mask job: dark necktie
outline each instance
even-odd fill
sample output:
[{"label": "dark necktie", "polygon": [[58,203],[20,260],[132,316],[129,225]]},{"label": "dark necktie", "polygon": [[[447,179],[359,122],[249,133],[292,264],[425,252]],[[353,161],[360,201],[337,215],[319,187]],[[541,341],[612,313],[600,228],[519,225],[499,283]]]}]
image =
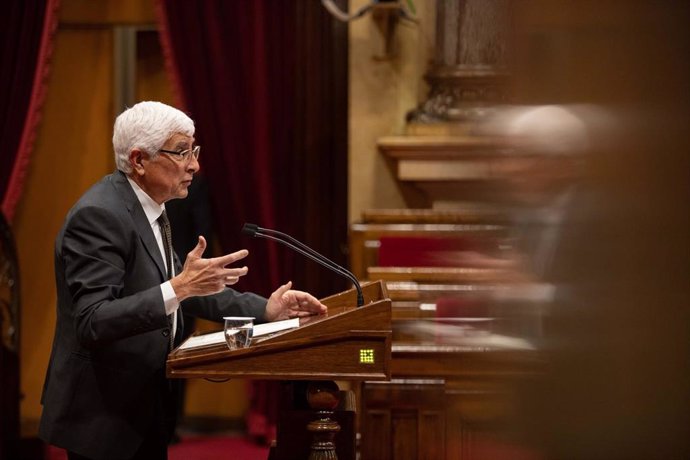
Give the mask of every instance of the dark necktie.
[{"label": "dark necktie", "polygon": [[167,278],[171,279],[173,274],[172,272],[173,270],[171,256],[172,247],[171,230],[170,223],[165,210],[164,210],[158,219],[159,224],[161,232],[163,242],[163,246],[165,254],[165,258],[167,269]]},{"label": "dark necktie", "polygon": [[[165,210],[164,210],[158,219],[162,237],[167,270],[167,279],[171,279],[173,275],[172,244],[170,223]],[[170,327],[170,332],[169,336],[170,340],[169,347],[171,351],[174,346],[174,338],[175,326],[173,322],[175,316],[174,313],[168,316]]]}]

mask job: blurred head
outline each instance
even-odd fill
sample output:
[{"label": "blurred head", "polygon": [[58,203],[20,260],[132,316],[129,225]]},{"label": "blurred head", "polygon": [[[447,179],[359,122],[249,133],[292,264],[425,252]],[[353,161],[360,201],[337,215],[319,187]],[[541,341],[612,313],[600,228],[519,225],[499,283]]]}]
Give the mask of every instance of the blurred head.
[{"label": "blurred head", "polygon": [[197,158],[191,154],[181,154],[194,148],[194,122],[180,110],[159,102],[145,101],[134,105],[118,116],[114,124],[113,144],[117,168],[134,180],[152,199],[161,204],[173,198],[183,198],[187,196],[187,188],[191,183],[193,174],[199,170]]},{"label": "blurred head", "polygon": [[587,150],[589,143],[587,127],[582,117],[574,107],[554,105],[541,105],[543,106],[522,107],[508,110],[505,114],[502,122],[505,135],[509,136],[516,148],[530,153],[553,157],[581,154]]},{"label": "blurred head", "polygon": [[567,187],[580,174],[583,155],[589,148],[589,139],[587,127],[582,117],[572,107],[547,105],[545,106],[519,107],[504,109],[489,127],[491,134],[509,139],[510,148],[493,164],[493,173],[495,178],[507,185],[510,198],[523,203],[538,204],[554,196]]}]

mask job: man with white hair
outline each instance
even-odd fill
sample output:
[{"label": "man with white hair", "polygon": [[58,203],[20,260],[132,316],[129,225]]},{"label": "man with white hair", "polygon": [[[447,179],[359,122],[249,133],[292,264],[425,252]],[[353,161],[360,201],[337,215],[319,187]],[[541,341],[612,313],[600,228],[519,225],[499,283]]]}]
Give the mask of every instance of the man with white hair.
[{"label": "man with white hair", "polygon": [[589,132],[584,120],[584,114],[594,113],[590,107],[543,105],[539,106],[511,108],[505,111],[498,124],[500,135],[506,137],[512,145],[506,156],[496,162],[495,173],[507,186],[506,191],[510,202],[515,205],[514,222],[517,228],[516,242],[523,255],[524,268],[537,277],[543,277],[552,260],[560,231],[577,182],[583,172],[584,155],[589,147]]},{"label": "man with white hair", "polygon": [[242,250],[216,258],[202,258],[207,243],[201,235],[182,267],[171,246],[165,203],[171,199],[185,198],[194,175],[199,169],[200,146],[194,146],[194,122],[183,112],[161,103],[148,101],[136,104],[118,116],[114,128],[113,143],[117,171],[105,177],[84,194],[69,212],[55,242],[55,269],[58,301],[56,331],[42,398],[43,410],[40,427],[41,439],[67,450],[69,459],[167,459],[167,443],[173,433],[176,413],[173,385],[165,376],[166,357],[182,336],[181,311],[218,322],[224,316],[253,316],[263,322],[322,313],[327,308],[308,293],[291,289],[291,282],[282,285],[267,299],[251,293],[240,293],[227,287],[238,282],[248,269],[230,265],[246,258],[248,251]]}]

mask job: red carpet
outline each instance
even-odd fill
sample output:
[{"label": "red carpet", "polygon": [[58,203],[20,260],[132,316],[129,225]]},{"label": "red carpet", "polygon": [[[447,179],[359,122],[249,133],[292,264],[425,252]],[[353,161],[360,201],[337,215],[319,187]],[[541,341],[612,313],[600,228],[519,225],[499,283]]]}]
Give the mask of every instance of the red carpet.
[{"label": "red carpet", "polygon": [[[183,437],[181,442],[171,446],[168,451],[170,460],[267,460],[269,448],[258,445],[242,436],[190,436]],[[50,446],[47,449],[46,460],[67,460],[67,455],[63,449]]]},{"label": "red carpet", "polygon": [[212,437],[198,437],[183,438],[181,442],[169,447],[169,460],[220,460],[224,459],[251,460],[265,460],[268,458],[269,448],[257,444],[243,437],[224,437],[220,436]]}]

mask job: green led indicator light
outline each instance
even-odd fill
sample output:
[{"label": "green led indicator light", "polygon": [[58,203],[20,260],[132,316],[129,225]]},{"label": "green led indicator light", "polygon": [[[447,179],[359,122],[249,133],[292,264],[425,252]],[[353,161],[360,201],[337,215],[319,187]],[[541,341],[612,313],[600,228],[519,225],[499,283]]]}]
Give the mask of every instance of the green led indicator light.
[{"label": "green led indicator light", "polygon": [[374,359],[374,350],[372,349],[360,349],[360,353],[359,357],[361,365],[362,364],[374,364],[375,360]]}]

